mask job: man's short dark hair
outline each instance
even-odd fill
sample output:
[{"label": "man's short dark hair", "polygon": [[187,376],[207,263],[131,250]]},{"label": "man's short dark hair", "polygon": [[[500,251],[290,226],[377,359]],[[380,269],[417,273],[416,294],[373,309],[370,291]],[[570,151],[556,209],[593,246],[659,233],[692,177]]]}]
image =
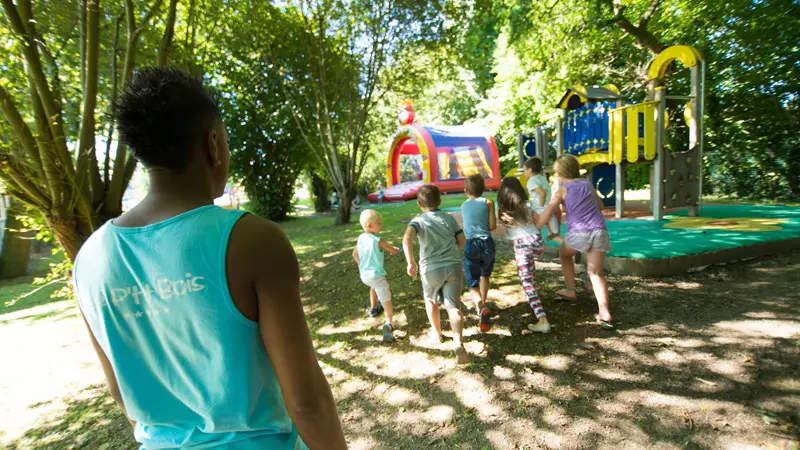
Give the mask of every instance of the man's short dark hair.
[{"label": "man's short dark hair", "polygon": [[441,196],[439,188],[434,185],[429,184],[422,186],[418,193],[418,201],[423,207],[430,208],[434,208],[438,207],[441,203]]},{"label": "man's short dark hair", "polygon": [[121,142],[130,146],[133,153],[146,167],[156,166],[178,171],[185,169],[191,158],[192,151],[220,121],[220,113],[214,94],[202,84],[201,79],[179,69],[166,67],[146,67],[134,73],[115,106],[115,112]]},{"label": "man's short dark hair", "polygon": [[478,197],[482,195],[485,188],[485,184],[483,176],[480,174],[473,174],[468,177],[465,181],[465,189],[468,194],[474,196]]},{"label": "man's short dark hair", "polygon": [[526,169],[530,169],[536,174],[542,173],[543,166],[541,158],[536,157],[532,157],[525,161],[524,166]]}]

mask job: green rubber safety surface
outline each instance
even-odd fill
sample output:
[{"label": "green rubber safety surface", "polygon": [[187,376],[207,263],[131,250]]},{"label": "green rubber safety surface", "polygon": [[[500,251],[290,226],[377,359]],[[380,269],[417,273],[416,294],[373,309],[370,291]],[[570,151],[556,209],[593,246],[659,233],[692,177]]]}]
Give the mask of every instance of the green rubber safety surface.
[{"label": "green rubber safety surface", "polygon": [[[768,242],[800,238],[800,208],[783,206],[727,205],[713,205],[702,207],[701,217],[688,217],[688,208],[666,216],[661,222],[646,219],[614,220],[606,221],[611,237],[612,249],[608,256],[613,257],[647,259],[661,259],[716,251]],[[566,233],[566,225],[562,223],[562,235]],[[555,243],[548,241],[548,245],[558,247]]]}]

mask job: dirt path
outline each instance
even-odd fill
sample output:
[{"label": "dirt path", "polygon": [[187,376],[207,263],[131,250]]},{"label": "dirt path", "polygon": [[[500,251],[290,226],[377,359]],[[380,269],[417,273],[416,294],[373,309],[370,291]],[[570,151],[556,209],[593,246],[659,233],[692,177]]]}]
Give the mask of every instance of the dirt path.
[{"label": "dirt path", "polygon": [[800,253],[665,279],[611,277],[613,308],[619,328],[611,333],[585,323],[596,309],[586,284],[579,302],[555,303],[551,300],[559,280],[559,265],[540,263],[538,274],[547,311],[557,329],[549,335],[528,335],[525,325],[533,320],[509,260],[503,265],[496,289],[490,294],[502,310],[491,333],[467,337],[474,362],[463,368],[455,367],[450,349],[425,343],[426,320],[423,310],[405,307],[402,296],[397,310],[405,310],[404,327],[410,336],[394,347],[381,346],[370,319],[358,319],[332,326],[323,326],[317,331],[321,356],[333,385],[353,448],[498,448],[637,448],[660,449],[697,448],[789,448],[797,439],[800,403]]},{"label": "dirt path", "polygon": [[[467,340],[473,363],[456,368],[450,344],[434,345],[426,340],[426,320],[416,284],[404,281],[393,284],[402,338],[394,347],[379,343],[378,321],[363,317],[363,298],[341,289],[334,281],[350,256],[341,252],[326,254],[328,266],[315,259],[304,270],[304,295],[320,359],[332,385],[351,447],[381,449],[463,448],[660,449],[698,448],[703,449],[796,448],[800,421],[800,253],[737,264],[672,278],[610,277],[612,305],[619,329],[608,333],[586,323],[595,309],[588,286],[582,285],[580,302],[557,303],[551,300],[561,278],[557,263],[539,263],[540,292],[555,330],[550,335],[531,335],[524,328],[532,319],[506,248],[502,248],[494,289],[490,295],[500,310],[494,329],[487,335],[477,335],[474,315],[470,319]],[[0,316],[0,448],[132,448],[129,427],[101,389],[102,375],[73,305],[62,301]]]}]

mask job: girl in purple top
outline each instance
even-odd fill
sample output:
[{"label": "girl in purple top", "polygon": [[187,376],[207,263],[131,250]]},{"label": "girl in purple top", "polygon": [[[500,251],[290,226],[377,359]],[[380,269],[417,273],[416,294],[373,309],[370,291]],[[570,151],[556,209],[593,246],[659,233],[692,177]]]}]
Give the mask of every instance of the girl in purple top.
[{"label": "girl in purple top", "polygon": [[556,293],[561,298],[576,299],[574,256],[577,252],[585,253],[587,261],[587,268],[598,304],[599,312],[595,317],[599,325],[605,328],[613,328],[609,305],[608,292],[603,269],[606,252],[611,250],[610,239],[602,211],[602,203],[592,183],[586,179],[580,177],[578,159],[572,155],[563,155],[556,160],[554,168],[561,186],[552,196],[550,204],[564,204],[568,230],[561,244],[560,259],[565,280],[566,288]]}]

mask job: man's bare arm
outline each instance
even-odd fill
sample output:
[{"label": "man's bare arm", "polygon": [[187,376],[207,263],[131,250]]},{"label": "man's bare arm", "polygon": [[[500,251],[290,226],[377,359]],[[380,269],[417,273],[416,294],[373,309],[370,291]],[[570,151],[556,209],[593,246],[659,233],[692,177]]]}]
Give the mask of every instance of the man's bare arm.
[{"label": "man's bare arm", "polygon": [[99,359],[106,378],[110,395],[116,402],[131,425],[135,427],[135,422],[129,418],[121,393],[112,365],[97,341],[83,314],[81,309],[81,314],[88,331],[91,343]]},{"label": "man's bare arm", "polygon": [[239,242],[243,240],[248,244],[243,251],[245,267],[253,268],[252,284],[257,297],[259,328],[268,354],[281,388],[285,405],[304,443],[312,449],[345,449],[346,445],[332,393],[318,362],[306,322],[300,296],[300,272],[296,255],[286,235],[276,224],[254,216],[244,216],[233,232],[239,234]]}]

